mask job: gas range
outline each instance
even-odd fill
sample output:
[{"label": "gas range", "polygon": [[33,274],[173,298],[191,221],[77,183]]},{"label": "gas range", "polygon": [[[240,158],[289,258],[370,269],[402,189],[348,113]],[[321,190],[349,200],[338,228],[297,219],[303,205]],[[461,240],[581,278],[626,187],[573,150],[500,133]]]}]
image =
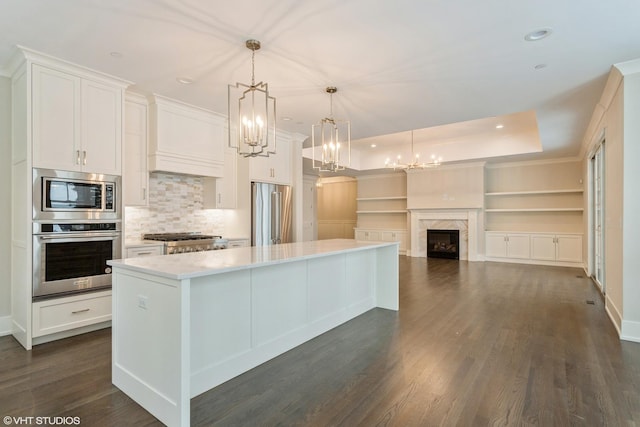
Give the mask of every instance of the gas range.
[{"label": "gas range", "polygon": [[164,254],[170,254],[196,252],[224,249],[228,249],[228,240],[216,235],[205,235],[197,233],[156,233],[152,234],[143,234],[143,240],[159,241],[164,242]]}]

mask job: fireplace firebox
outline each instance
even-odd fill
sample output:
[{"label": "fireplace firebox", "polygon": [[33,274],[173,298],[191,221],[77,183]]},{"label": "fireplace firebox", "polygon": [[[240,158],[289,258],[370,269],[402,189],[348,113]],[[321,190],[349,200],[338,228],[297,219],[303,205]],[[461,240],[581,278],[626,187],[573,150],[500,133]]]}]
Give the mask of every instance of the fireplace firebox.
[{"label": "fireplace firebox", "polygon": [[459,247],[459,230],[451,230],[427,229],[427,257],[438,258],[459,259],[460,254]]}]

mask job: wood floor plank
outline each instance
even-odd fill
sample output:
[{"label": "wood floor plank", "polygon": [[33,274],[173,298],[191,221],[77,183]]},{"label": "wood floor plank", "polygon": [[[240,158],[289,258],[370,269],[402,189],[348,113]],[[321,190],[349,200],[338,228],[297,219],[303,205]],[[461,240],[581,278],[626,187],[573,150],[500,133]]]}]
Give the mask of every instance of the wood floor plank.
[{"label": "wood floor plank", "polygon": [[[193,426],[451,426],[520,426],[575,425],[640,426],[640,344],[620,341],[606,314],[601,295],[581,270],[569,268],[400,257],[400,312],[375,309],[197,397],[191,402]],[[0,415],[21,416],[79,416],[85,426],[156,426],[162,424],[111,384],[111,333],[108,329],[38,346],[26,353],[12,337],[0,337]]]}]

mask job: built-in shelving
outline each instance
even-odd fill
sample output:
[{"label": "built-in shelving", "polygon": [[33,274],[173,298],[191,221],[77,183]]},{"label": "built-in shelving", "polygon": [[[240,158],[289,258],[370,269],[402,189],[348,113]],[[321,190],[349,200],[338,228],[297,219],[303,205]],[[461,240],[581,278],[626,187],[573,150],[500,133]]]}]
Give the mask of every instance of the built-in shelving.
[{"label": "built-in shelving", "polygon": [[511,212],[583,212],[583,208],[526,208],[522,209],[485,209],[485,212],[504,212],[502,213]]},{"label": "built-in shelving", "polygon": [[374,175],[363,177],[358,177],[357,200],[357,227],[366,230],[407,230],[407,207],[406,174],[397,174]]},{"label": "built-in shelving", "polygon": [[491,192],[485,193],[485,196],[501,196],[524,195],[534,195],[557,194],[574,194],[583,193],[583,189],[563,189],[561,190],[551,190],[529,191],[523,191],[501,192]]},{"label": "built-in shelving", "polygon": [[405,214],[408,212],[405,210],[359,210],[355,212],[358,214]]},{"label": "built-in shelving", "polygon": [[581,161],[561,161],[537,162],[515,164],[495,165],[485,168],[484,226],[487,231],[562,233],[579,233],[582,229],[585,206]]},{"label": "built-in shelving", "polygon": [[396,200],[405,200],[408,198],[405,196],[391,196],[389,197],[364,197],[356,198],[357,201],[377,201]]}]

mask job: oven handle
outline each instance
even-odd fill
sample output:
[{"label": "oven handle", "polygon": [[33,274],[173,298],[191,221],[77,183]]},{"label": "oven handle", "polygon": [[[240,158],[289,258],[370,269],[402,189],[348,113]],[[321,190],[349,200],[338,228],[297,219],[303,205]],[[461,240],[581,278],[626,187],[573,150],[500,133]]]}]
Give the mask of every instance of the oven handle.
[{"label": "oven handle", "polygon": [[41,240],[54,240],[67,241],[80,239],[89,240],[110,240],[114,238],[120,237],[121,233],[118,232],[114,233],[102,233],[98,234],[76,233],[63,234],[51,235],[33,235]]}]

